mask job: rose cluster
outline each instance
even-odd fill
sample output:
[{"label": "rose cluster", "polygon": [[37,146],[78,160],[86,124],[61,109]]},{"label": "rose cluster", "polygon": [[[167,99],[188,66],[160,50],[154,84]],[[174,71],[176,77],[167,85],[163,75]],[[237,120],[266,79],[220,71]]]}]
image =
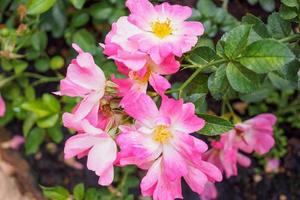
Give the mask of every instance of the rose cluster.
[{"label": "rose cluster", "polygon": [[[190,134],[198,131],[205,126],[205,121],[195,114],[195,106],[191,103],[184,103],[182,99],[176,100],[165,95],[165,91],[172,86],[164,76],[176,73],[181,65],[177,60],[196,45],[199,36],[203,35],[204,29],[200,22],[186,21],[193,13],[190,7],[167,4],[153,5],[147,0],[127,0],[126,5],[130,11],[130,15],[122,17],[112,25],[112,29],[108,34],[102,47],[105,55],[114,60],[119,72],[127,78],[120,79],[113,76],[107,81],[103,72],[95,63],[92,55],[83,51],[78,45],[72,44],[78,55],[68,67],[66,77],[60,83],[60,91],[55,94],[73,97],[81,97],[81,101],[76,105],[71,113],[63,113],[63,122],[66,127],[74,130],[78,133],[67,140],[64,151],[66,160],[75,156],[79,158],[87,156],[87,168],[95,172],[99,179],[99,185],[108,185],[112,183],[114,175],[114,166],[136,165],[147,172],[141,183],[141,191],[144,196],[151,196],[157,200],[171,200],[177,198],[182,198],[181,183],[182,177],[193,191],[204,195],[207,187],[222,180],[222,170],[226,173],[227,177],[237,174],[237,163],[246,166],[250,165],[250,160],[238,151],[250,153],[254,151],[260,154],[266,153],[273,146],[272,127],[276,120],[274,116],[269,114],[264,114],[243,123],[237,124],[234,130],[222,135],[220,141],[212,141],[212,150],[208,150],[208,144]],[[158,109],[155,102],[147,93],[149,86],[161,97],[161,103]]]}]

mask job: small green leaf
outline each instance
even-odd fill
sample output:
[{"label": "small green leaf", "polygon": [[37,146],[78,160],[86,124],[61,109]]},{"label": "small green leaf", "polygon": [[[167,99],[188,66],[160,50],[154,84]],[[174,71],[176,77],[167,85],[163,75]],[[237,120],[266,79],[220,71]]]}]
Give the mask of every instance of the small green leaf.
[{"label": "small green leaf", "polygon": [[296,17],[297,17],[299,10],[298,12],[297,8],[291,7],[289,7],[282,5],[280,8],[279,12],[280,16],[281,17],[286,20],[290,20],[295,18]]},{"label": "small green leaf", "polygon": [[45,32],[41,31],[38,31],[34,33],[31,38],[33,48],[38,51],[42,51],[46,48],[48,41],[47,34]]},{"label": "small green leaf", "polygon": [[197,7],[201,14],[202,14],[207,17],[213,17],[217,11],[217,7],[216,6],[213,2],[214,1],[208,0],[200,0],[199,2],[198,0]]},{"label": "small green leaf", "polygon": [[40,72],[44,72],[48,71],[49,67],[49,59],[47,58],[40,58],[36,60],[35,61],[35,65],[34,65],[36,70]]},{"label": "small green leaf", "polygon": [[104,20],[108,19],[111,15],[113,11],[113,8],[106,2],[100,2],[102,3],[93,4],[89,9],[89,11],[93,18],[97,20]]},{"label": "small green leaf", "polygon": [[273,13],[268,17],[268,21],[267,28],[271,36],[272,36],[275,38],[282,38],[286,37],[291,34],[292,29],[290,23],[282,19],[278,13]]},{"label": "small green leaf", "polygon": [[198,131],[201,134],[211,136],[219,135],[223,133],[227,132],[233,129],[234,126],[233,125],[230,121],[224,119],[217,116],[204,114],[198,114],[198,116],[204,119],[206,123],[205,122],[205,127]]},{"label": "small green leaf", "polygon": [[263,38],[269,38],[270,36],[269,34],[266,26],[261,19],[251,14],[245,14],[247,15],[242,18],[242,23],[252,25],[252,30],[254,30],[257,34]]},{"label": "small green leaf", "polygon": [[20,60],[14,60],[13,59],[12,64],[14,68],[15,74],[19,74],[23,72],[28,67],[28,63],[26,61]]},{"label": "small green leaf", "polygon": [[47,133],[54,142],[58,144],[63,140],[63,133],[60,125],[55,125],[57,126],[54,126],[50,128],[47,129]]},{"label": "small green leaf", "polygon": [[70,195],[68,191],[68,190],[63,187],[59,186],[53,187],[47,187],[41,186],[43,193],[43,195],[47,198],[51,200],[68,200]]},{"label": "small green leaf", "polygon": [[209,90],[214,98],[217,99],[221,99],[228,91],[230,87],[226,76],[226,67],[227,66],[223,65],[219,67],[216,72],[215,72],[211,75],[210,76],[208,80],[208,86]]},{"label": "small green leaf", "polygon": [[38,127],[43,128],[50,128],[54,126],[57,122],[59,118],[59,115],[57,114],[56,114],[42,118],[38,119],[37,122]]},{"label": "small green leaf", "polygon": [[188,56],[188,60],[193,64],[200,65],[204,65],[208,63],[216,58],[216,54],[214,50],[206,46],[202,46],[202,47],[195,48]]},{"label": "small green leaf", "polygon": [[83,183],[79,183],[81,184],[77,184],[74,188],[73,191],[73,195],[75,200],[83,200],[84,198],[84,194],[85,190],[84,185]]},{"label": "small green leaf", "polygon": [[60,56],[55,56],[51,58],[50,61],[50,67],[52,70],[56,70],[60,69],[64,66],[64,62],[65,63],[63,58]]},{"label": "small green leaf", "polygon": [[84,12],[80,12],[82,13],[78,13],[73,16],[71,22],[71,26],[75,27],[77,27],[75,28],[80,27],[84,25],[88,22],[90,18],[88,14]]},{"label": "small green leaf", "polygon": [[243,67],[233,63],[229,63],[227,66],[226,71],[227,77],[232,88],[237,91],[243,93],[248,93],[253,91],[259,88],[260,86],[260,80],[258,75],[251,71]]},{"label": "small green leaf", "polygon": [[224,45],[225,54],[230,58],[236,58],[243,50],[246,46],[248,42],[249,32],[250,34],[251,26],[249,25],[241,25],[233,29],[224,36],[225,40],[225,47]]},{"label": "small green leaf", "polygon": [[55,4],[56,0],[31,0],[28,2],[27,9],[28,7],[27,14],[32,15],[38,15],[43,13],[50,9],[54,4]]},{"label": "small green leaf", "polygon": [[90,53],[95,53],[94,46],[94,45],[96,42],[96,41],[93,35],[85,29],[80,29],[74,34],[73,38],[73,42],[77,44],[85,51],[92,52]]},{"label": "small green leaf", "polygon": [[268,74],[268,77],[273,85],[278,89],[283,90],[294,89],[298,86],[295,84],[294,86],[293,84],[290,80],[286,79],[281,75],[277,73],[273,72],[272,72]]},{"label": "small green leaf", "polygon": [[287,6],[292,7],[299,7],[300,6],[300,2],[297,0],[281,0],[282,3]]},{"label": "small green leaf", "polygon": [[34,125],[36,121],[36,115],[33,113],[28,113],[28,115],[27,116],[23,122],[23,126],[22,128],[24,137],[28,137],[28,135],[30,131]]},{"label": "small green leaf", "polygon": [[80,9],[78,10],[82,9],[83,5],[85,4],[86,0],[70,0],[70,1],[76,9]]},{"label": "small green leaf", "polygon": [[283,66],[293,60],[295,57],[294,55],[286,45],[274,40],[270,40],[266,39],[267,40],[263,40],[257,41],[249,45],[242,53],[241,57],[238,59],[242,65],[253,71],[257,73],[267,73],[272,71],[281,69]]},{"label": "small green leaf", "polygon": [[38,117],[40,118],[48,116],[51,114],[51,111],[47,109],[47,108],[43,103],[43,102],[36,100],[35,101],[31,101],[23,103],[21,106],[22,109],[35,113],[37,116]]},{"label": "small green leaf", "polygon": [[32,129],[29,133],[27,138],[26,139],[25,147],[25,151],[27,155],[33,154],[37,152],[44,139],[45,135],[45,131],[42,129],[35,127],[37,128]]},{"label": "small green leaf", "polygon": [[50,94],[45,94],[42,96],[42,100],[45,106],[54,113],[59,113],[61,108],[59,101],[52,95]]},{"label": "small green leaf", "polygon": [[259,0],[259,3],[264,10],[268,12],[272,12],[275,8],[275,1],[273,0]]}]

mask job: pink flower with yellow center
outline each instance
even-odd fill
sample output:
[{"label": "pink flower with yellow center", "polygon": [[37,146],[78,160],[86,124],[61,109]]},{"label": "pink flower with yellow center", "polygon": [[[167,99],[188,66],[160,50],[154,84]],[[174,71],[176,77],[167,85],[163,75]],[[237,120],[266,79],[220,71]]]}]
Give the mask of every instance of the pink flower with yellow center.
[{"label": "pink flower with yellow center", "polygon": [[192,9],[185,6],[175,5],[171,5],[168,3],[163,3],[159,5],[153,5],[147,0],[126,0],[126,6],[130,9],[130,14],[127,20],[136,27],[137,33],[129,38],[130,41],[134,41],[136,43],[138,50],[147,53],[155,63],[161,63],[169,54],[181,57],[183,53],[190,51],[193,46],[197,44],[198,37],[204,33],[204,27],[200,22],[190,21],[186,21],[192,14]]},{"label": "pink flower with yellow center", "polygon": [[121,133],[116,140],[121,150],[118,155],[118,163],[123,166],[124,165],[134,164],[143,169],[148,169],[148,173],[143,179],[141,185],[142,192],[144,196],[153,196],[154,199],[170,199],[181,198],[181,178],[183,177],[192,189],[194,191],[200,194],[207,182],[221,181],[222,177],[221,173],[216,166],[202,160],[202,155],[207,149],[207,145],[202,141],[189,134],[199,130],[203,127],[205,123],[203,119],[199,118],[195,115],[195,109],[193,103],[185,103],[181,100],[176,100],[163,96],[161,105],[159,111],[151,98],[145,94],[141,94],[133,103],[126,106],[125,111],[136,120],[135,124],[131,126],[120,126]]}]

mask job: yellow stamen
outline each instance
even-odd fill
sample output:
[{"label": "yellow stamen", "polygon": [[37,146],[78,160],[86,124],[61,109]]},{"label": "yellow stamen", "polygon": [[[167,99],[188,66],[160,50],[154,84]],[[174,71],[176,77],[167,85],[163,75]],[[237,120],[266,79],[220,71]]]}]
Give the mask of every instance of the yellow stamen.
[{"label": "yellow stamen", "polygon": [[153,139],[158,142],[161,143],[166,143],[172,136],[171,132],[168,130],[167,126],[164,125],[160,125],[156,127],[153,134]]},{"label": "yellow stamen", "polygon": [[172,29],[171,22],[168,18],[167,20],[163,22],[157,21],[153,22],[152,25],[152,30],[154,34],[158,37],[162,39],[166,37],[167,36],[171,35],[173,30]]},{"label": "yellow stamen", "polygon": [[143,77],[140,77],[137,72],[133,72],[132,75],[133,75],[133,79],[137,81],[138,82],[143,84],[148,83],[149,80],[152,72],[151,68],[148,64],[147,66],[147,71],[144,75]]}]

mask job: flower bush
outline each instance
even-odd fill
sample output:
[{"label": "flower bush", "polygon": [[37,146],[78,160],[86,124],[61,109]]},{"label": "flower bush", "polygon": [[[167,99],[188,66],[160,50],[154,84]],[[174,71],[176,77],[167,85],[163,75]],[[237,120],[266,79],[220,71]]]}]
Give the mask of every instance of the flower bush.
[{"label": "flower bush", "polygon": [[[47,15],[57,18],[66,7],[63,2],[32,0],[27,4],[18,4],[18,15],[20,23],[17,30],[6,24],[7,28],[1,28],[1,48],[0,55],[3,74],[0,80],[0,109],[1,123],[6,124],[14,118],[23,121],[23,133],[26,140],[25,149],[27,155],[36,153],[47,136],[57,143],[62,142],[64,135],[61,129],[61,123],[73,133],[66,141],[64,147],[64,156],[66,160],[86,157],[86,167],[99,177],[99,185],[112,187],[117,169],[132,165],[146,172],[140,183],[140,191],[143,196],[159,200],[182,198],[182,180],[203,199],[215,199],[218,195],[215,183],[229,177],[238,175],[238,165],[246,168],[251,165],[251,153],[262,158],[267,155],[266,171],[277,170],[279,163],[278,159],[285,155],[285,139],[278,129],[278,124],[287,122],[284,116],[288,115],[290,124],[299,128],[299,100],[300,77],[299,50],[299,12],[300,4],[295,1],[283,1],[279,13],[274,12],[268,17],[267,24],[254,15],[248,14],[239,23],[225,10],[228,1],[224,1],[223,8],[218,7],[209,0],[198,0],[199,13],[190,7],[167,3],[153,3],[148,0],[128,0],[118,3],[111,0],[111,4],[120,6],[113,17],[109,18],[113,11],[104,3],[92,5],[87,13],[78,11],[73,13],[71,27],[59,29],[65,21],[47,21]],[[60,72],[65,62],[58,54],[50,59],[42,53],[47,45],[47,31],[52,33],[53,37],[59,37],[64,33],[64,40],[74,48],[76,55],[67,67],[65,78]],[[106,18],[112,23],[102,43],[97,43],[87,30],[81,29],[73,33],[76,28],[84,26],[92,15],[95,24]],[[224,14],[230,23],[230,29],[220,22],[214,26],[221,26],[226,32],[215,44],[207,37],[215,34],[206,23],[211,22],[214,12]],[[238,114],[238,108],[232,107],[232,103],[237,100],[249,104],[274,102],[279,107],[272,112],[259,106],[249,107],[252,117],[243,117],[243,111]],[[49,198],[55,199],[54,194],[60,194],[63,199],[69,197],[69,192],[63,188],[49,188],[43,187],[44,194]],[[59,88],[51,87],[48,92],[36,95],[35,88],[43,84],[60,81]],[[289,91],[285,98],[285,106],[276,97],[277,91]],[[29,67],[34,59],[34,68],[40,72],[47,72],[51,67],[53,77],[36,73]],[[81,10],[86,1],[71,1],[71,3],[77,10]],[[43,24],[29,23],[40,16],[45,18]],[[78,199],[84,199],[76,196],[77,189],[82,192],[84,185],[79,185],[72,196]],[[217,109],[208,104],[213,100],[222,105]],[[112,194],[111,198],[125,198],[125,194]],[[265,10],[271,11],[274,9],[259,1]],[[33,44],[26,44],[26,35],[31,38]],[[26,52],[27,62],[23,60],[22,50]],[[44,32],[36,29],[37,25],[43,26]],[[127,179],[118,186],[121,191]],[[4,4],[0,6],[4,11],[8,5]],[[181,72],[187,69],[193,74]],[[177,76],[188,77],[176,80]],[[127,16],[124,4],[129,12]],[[20,37],[24,43],[19,42]],[[15,99],[21,94],[21,98]]]}]

